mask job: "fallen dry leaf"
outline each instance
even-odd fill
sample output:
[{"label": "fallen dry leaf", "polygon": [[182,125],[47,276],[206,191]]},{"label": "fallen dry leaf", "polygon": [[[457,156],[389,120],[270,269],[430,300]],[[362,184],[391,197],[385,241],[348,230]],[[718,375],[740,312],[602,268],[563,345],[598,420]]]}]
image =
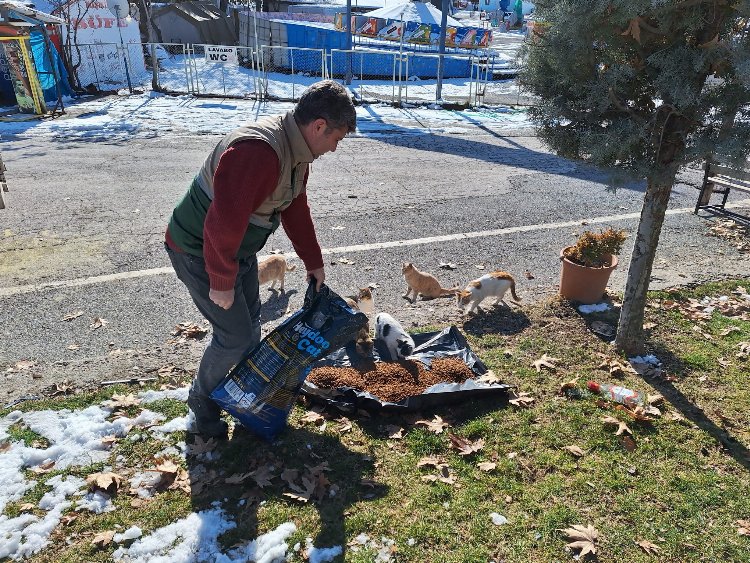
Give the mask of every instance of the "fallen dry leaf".
[{"label": "fallen dry leaf", "polygon": [[442,482],[449,485],[455,485],[456,481],[454,476],[451,470],[447,465],[439,466],[439,473],[435,475],[431,474],[422,476],[421,480],[429,482],[433,482],[437,481]]},{"label": "fallen dry leaf", "polygon": [[574,525],[573,527],[560,530],[564,532],[573,542],[566,544],[566,547],[573,549],[580,549],[579,557],[583,558],[587,553],[596,554],[596,547],[595,543],[599,536],[599,532],[590,524],[585,527],[581,525]]},{"label": "fallen dry leaf", "polygon": [[108,546],[112,541],[116,531],[106,531],[96,534],[92,540],[91,544],[98,549],[101,549]]},{"label": "fallen dry leaf", "polygon": [[735,522],[738,527],[737,530],[737,534],[745,536],[750,536],[750,520],[742,520],[740,519]]},{"label": "fallen dry leaf", "polygon": [[663,403],[665,399],[664,398],[661,394],[657,393],[655,394],[647,394],[647,403],[651,405],[656,406]]},{"label": "fallen dry leaf", "polygon": [[549,356],[545,353],[541,358],[533,362],[533,368],[534,366],[539,374],[541,372],[542,368],[546,368],[554,372],[557,369],[555,363],[560,361],[561,359]]},{"label": "fallen dry leaf", "polygon": [[172,332],[172,336],[179,336],[183,338],[201,339],[208,333],[207,329],[193,322],[184,322],[177,324]]},{"label": "fallen dry leaf", "polygon": [[114,495],[123,483],[123,478],[118,474],[111,472],[106,472],[102,473],[95,473],[87,476],[86,481],[91,491],[100,490],[112,496]]},{"label": "fallen dry leaf", "polygon": [[344,257],[338,259],[338,263],[349,265],[353,265],[356,263],[355,262]]},{"label": "fallen dry leaf", "polygon": [[105,319],[103,319],[99,317],[94,317],[89,327],[93,330],[104,327],[109,322]]},{"label": "fallen dry leaf", "polygon": [[36,504],[32,503],[24,503],[18,507],[19,511],[22,512],[32,511],[36,508]]},{"label": "fallen dry leaf", "polygon": [[524,273],[525,277],[530,280],[533,279],[535,279],[535,276],[528,270],[527,269]]},{"label": "fallen dry leaf", "polygon": [[494,383],[500,383],[501,379],[497,376],[493,370],[489,370],[477,379],[477,381],[493,384]]},{"label": "fallen dry leaf", "polygon": [[451,443],[452,447],[458,451],[459,455],[463,456],[470,455],[480,450],[484,447],[484,439],[479,439],[473,442],[467,439],[448,432],[448,436]]},{"label": "fallen dry leaf", "polygon": [[340,424],[338,431],[341,434],[352,431],[353,428],[351,420],[345,417],[341,417],[335,420]]},{"label": "fallen dry leaf", "polygon": [[441,261],[438,266],[442,269],[455,270],[457,267],[455,263],[449,262],[443,262]]},{"label": "fallen dry leaf", "polygon": [[489,472],[493,470],[497,467],[497,464],[493,462],[481,462],[477,464],[477,467],[481,470],[485,472]]},{"label": "fallen dry leaf", "polygon": [[734,326],[732,326],[727,328],[720,332],[720,336],[726,336],[734,332],[741,332],[741,328]]},{"label": "fallen dry leaf", "polygon": [[433,456],[427,456],[420,459],[417,464],[417,467],[429,466],[440,467],[446,465],[445,461],[441,458]]},{"label": "fallen dry leaf", "polygon": [[291,468],[285,468],[280,477],[283,481],[292,486],[297,479],[298,479],[299,475],[299,470]]},{"label": "fallen dry leaf", "polygon": [[509,396],[509,403],[517,407],[524,408],[529,408],[535,399],[527,392],[523,392],[517,395],[515,394]]},{"label": "fallen dry leaf", "polygon": [[643,540],[639,541],[634,542],[648,554],[651,555],[657,555],[661,548],[657,545],[647,540]]},{"label": "fallen dry leaf", "polygon": [[629,373],[634,374],[638,372],[629,364],[627,364],[617,358],[612,358],[604,354],[599,353],[598,355],[602,358],[602,362],[596,369],[606,369],[612,377],[621,378],[625,377]]},{"label": "fallen dry leaf", "polygon": [[635,441],[631,437],[623,434],[620,438],[620,442],[624,449],[629,452],[633,452],[637,447]]},{"label": "fallen dry leaf", "polygon": [[116,443],[118,438],[114,435],[110,435],[103,437],[101,440],[101,444],[106,447],[110,447]]},{"label": "fallen dry leaf", "polygon": [[180,467],[173,461],[168,459],[166,460],[162,460],[158,462],[156,466],[156,470],[162,473],[176,474]]},{"label": "fallen dry leaf", "polygon": [[586,454],[585,453],[579,446],[575,445],[569,445],[562,448],[569,452],[573,455],[578,458],[582,457]]},{"label": "fallen dry leaf", "polygon": [[319,413],[314,411],[309,411],[300,418],[300,422],[304,424],[311,423],[315,425],[319,426],[323,425],[326,421],[325,417]]},{"label": "fallen dry leaf", "polygon": [[20,361],[15,364],[15,368],[19,370],[24,370],[29,369],[32,367],[36,366],[36,362],[32,360],[23,360],[21,361]]},{"label": "fallen dry leaf", "polygon": [[386,425],[385,429],[389,439],[403,439],[404,433],[404,428],[396,425]]},{"label": "fallen dry leaf", "polygon": [[738,345],[740,351],[736,355],[737,358],[744,359],[750,357],[750,342],[740,342]]},{"label": "fallen dry leaf", "polygon": [[442,433],[444,429],[450,427],[450,424],[446,423],[440,416],[436,415],[431,421],[423,420],[416,421],[414,425],[424,425],[426,429],[433,433],[438,434]]},{"label": "fallen dry leaf", "polygon": [[135,396],[131,394],[127,395],[114,394],[111,399],[103,402],[103,405],[114,410],[119,409],[124,409],[129,407],[136,406],[140,404],[140,399]]},{"label": "fallen dry leaf", "polygon": [[194,443],[188,446],[188,454],[196,456],[213,451],[217,447],[218,443],[216,439],[212,438],[205,440],[200,436],[196,435],[194,439]]},{"label": "fallen dry leaf", "polygon": [[632,432],[628,426],[623,422],[615,418],[610,416],[602,417],[602,422],[607,425],[617,425],[618,427],[615,435],[619,436],[625,433],[632,435]]},{"label": "fallen dry leaf", "polygon": [[74,513],[70,513],[60,518],[60,523],[64,526],[68,526],[77,520],[79,515]]},{"label": "fallen dry leaf", "polygon": [[250,475],[257,485],[262,488],[271,485],[271,480],[274,476],[272,472],[272,467],[267,465],[262,465],[252,472]]},{"label": "fallen dry leaf", "polygon": [[71,321],[83,315],[83,311],[78,311],[72,312],[68,314],[63,317],[62,321]]},{"label": "fallen dry leaf", "polygon": [[55,461],[50,460],[42,463],[34,467],[30,468],[30,472],[31,471],[36,474],[42,474],[50,472],[54,469],[55,465]]}]

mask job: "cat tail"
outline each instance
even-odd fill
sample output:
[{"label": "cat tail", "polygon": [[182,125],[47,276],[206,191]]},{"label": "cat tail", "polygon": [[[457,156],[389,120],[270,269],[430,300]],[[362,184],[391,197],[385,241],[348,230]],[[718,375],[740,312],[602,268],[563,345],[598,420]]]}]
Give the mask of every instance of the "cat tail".
[{"label": "cat tail", "polygon": [[296,265],[292,264],[287,266],[286,271],[290,272],[295,270],[296,269]]},{"label": "cat tail", "polygon": [[521,301],[521,298],[517,296],[515,290],[516,286],[514,280],[510,280],[511,284],[510,287],[510,291],[512,296],[514,300],[518,302]]},{"label": "cat tail", "polygon": [[442,288],[441,286],[441,292],[440,296],[442,297],[447,296],[452,296],[456,294],[460,291],[460,288],[457,286],[453,288]]}]

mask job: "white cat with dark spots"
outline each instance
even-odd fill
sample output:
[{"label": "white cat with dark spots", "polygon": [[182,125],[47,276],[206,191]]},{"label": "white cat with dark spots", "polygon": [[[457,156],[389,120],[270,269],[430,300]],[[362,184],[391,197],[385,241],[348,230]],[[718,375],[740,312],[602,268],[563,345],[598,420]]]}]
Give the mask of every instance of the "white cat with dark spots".
[{"label": "white cat with dark spots", "polygon": [[515,294],[515,281],[512,275],[503,271],[495,271],[472,281],[467,285],[465,289],[456,294],[457,304],[459,308],[464,314],[468,314],[476,310],[481,302],[486,298],[495,297],[494,305],[502,303],[508,306],[503,299],[506,293],[509,289],[515,302],[522,300]]},{"label": "white cat with dark spots", "polygon": [[413,338],[408,334],[397,320],[387,313],[380,313],[376,316],[375,323],[375,340],[383,343],[389,353],[391,361],[397,361],[405,359],[413,353],[415,346]]}]

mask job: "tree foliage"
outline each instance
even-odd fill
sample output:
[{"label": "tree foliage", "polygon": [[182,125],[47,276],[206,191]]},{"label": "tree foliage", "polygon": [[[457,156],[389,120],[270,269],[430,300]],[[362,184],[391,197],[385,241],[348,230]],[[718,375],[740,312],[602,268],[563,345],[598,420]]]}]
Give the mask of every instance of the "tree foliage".
[{"label": "tree foliage", "polygon": [[584,0],[540,0],[536,4],[544,23],[525,49],[526,63],[521,79],[523,86],[541,98],[541,103],[530,111],[543,139],[553,148],[564,155],[623,170],[642,178],[660,176],[673,166],[681,166],[714,153],[745,159],[750,148],[750,1],[702,0],[631,0],[623,1]]},{"label": "tree foliage", "polygon": [[678,170],[689,163],[718,155],[718,159],[729,164],[746,165],[750,144],[750,0],[537,0],[536,5],[544,23],[523,52],[527,62],[520,83],[541,100],[530,112],[542,139],[560,154],[616,170],[631,177],[646,178],[647,185],[625,289],[615,345],[628,353],[643,350],[643,315],[654,258],[672,187]]}]

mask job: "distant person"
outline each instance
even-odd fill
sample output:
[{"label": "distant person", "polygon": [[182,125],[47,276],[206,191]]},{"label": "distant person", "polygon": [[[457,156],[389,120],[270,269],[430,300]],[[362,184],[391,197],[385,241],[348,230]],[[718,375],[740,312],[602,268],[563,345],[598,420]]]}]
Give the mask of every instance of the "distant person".
[{"label": "distant person", "polygon": [[345,88],[334,81],[322,81],[309,86],[291,112],[244,125],[223,137],[206,159],[182,200],[175,207],[166,232],[166,249],[178,278],[185,284],[195,304],[213,328],[212,340],[205,350],[189,393],[188,406],[194,412],[197,432],[205,437],[227,437],[227,425],[220,417],[220,409],[209,394],[234,365],[260,341],[260,299],[256,256],[280,223],[305,266],[308,280],[315,278],[318,291],[325,278],[324,264],[306,196],[309,163],[326,153],[335,151],[339,142],[357,127],[355,108]]}]

